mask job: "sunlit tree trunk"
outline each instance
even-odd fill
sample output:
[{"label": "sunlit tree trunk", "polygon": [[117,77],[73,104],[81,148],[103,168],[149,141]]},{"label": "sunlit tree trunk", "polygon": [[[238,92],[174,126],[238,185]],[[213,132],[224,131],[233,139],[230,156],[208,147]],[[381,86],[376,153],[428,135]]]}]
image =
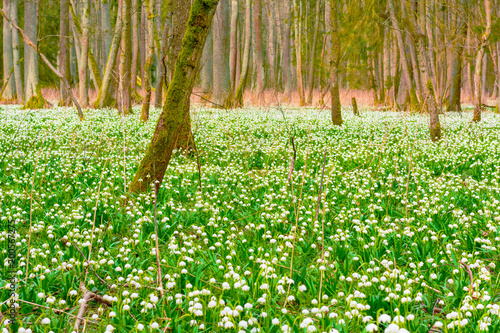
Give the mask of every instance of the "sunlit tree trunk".
[{"label": "sunlit tree trunk", "polygon": [[[69,7],[69,0],[60,0],[60,22],[59,57],[59,62],[60,72],[63,77],[68,81],[66,82],[71,82],[70,55],[70,35],[69,14],[70,16]],[[60,98],[59,105],[69,106],[70,102],[70,99],[63,80],[60,80]]]},{"label": "sunlit tree trunk", "polygon": [[210,99],[213,85],[213,46],[212,29],[211,29],[205,43],[202,56],[201,65],[202,66],[200,75],[201,77],[201,88],[205,98]]},{"label": "sunlit tree trunk", "polygon": [[80,62],[81,66],[79,69],[79,95],[80,103],[83,108],[87,107],[89,103],[88,88],[87,84],[88,80],[88,64],[89,42],[89,27],[90,5],[90,0],[84,0],[82,8],[81,20],[82,26],[82,32],[81,39],[82,43],[81,54],[81,60]]},{"label": "sunlit tree trunk", "polygon": [[261,0],[254,0],[253,15],[254,13],[253,21],[254,25],[255,43],[255,53],[256,57],[255,59],[257,79],[256,84],[256,90],[257,94],[262,94],[264,90],[264,76],[265,76],[263,64],[263,48],[262,37],[261,4]]},{"label": "sunlit tree trunk", "polygon": [[132,48],[131,71],[131,90],[133,94],[137,88],[137,66],[139,58],[139,38],[140,40],[139,32],[140,18],[141,10],[142,6],[141,5],[142,1],[137,0],[133,0],[132,3]]},{"label": "sunlit tree trunk", "polygon": [[269,1],[266,5],[267,9],[268,19],[266,22],[268,22],[268,31],[267,46],[268,44],[267,52],[269,65],[268,70],[268,74],[266,80],[268,88],[275,90],[277,89],[277,77],[276,56],[276,52],[277,46],[275,26],[276,24],[275,2]]},{"label": "sunlit tree trunk", "polygon": [[284,92],[287,96],[292,92],[293,88],[291,46],[290,36],[291,32],[291,25],[290,2],[288,1],[281,2],[281,0],[278,4],[281,13],[280,22],[282,29],[282,41],[283,46],[281,52],[282,52],[281,63],[281,67],[283,78]]},{"label": "sunlit tree trunk", "polygon": [[[37,95],[37,88],[39,80],[38,71],[38,56],[36,51],[25,43],[24,50],[24,73],[26,89],[25,90],[25,101],[29,101],[31,97]],[[38,38],[37,34],[38,28],[38,0],[25,0],[25,7],[24,18],[25,26],[24,31],[27,37],[37,46],[37,42]],[[25,23],[29,22],[29,24]]]},{"label": "sunlit tree trunk", "polygon": [[165,174],[166,170],[170,161],[177,137],[187,115],[185,105],[189,99],[197,76],[201,57],[206,38],[208,34],[217,5],[218,0],[194,0],[182,49],[176,62],[174,74],[166,95],[166,101],[162,112],[160,116],[152,139],[140,164],[129,189],[130,193],[146,192],[152,182],[157,182],[154,187],[157,192]]}]

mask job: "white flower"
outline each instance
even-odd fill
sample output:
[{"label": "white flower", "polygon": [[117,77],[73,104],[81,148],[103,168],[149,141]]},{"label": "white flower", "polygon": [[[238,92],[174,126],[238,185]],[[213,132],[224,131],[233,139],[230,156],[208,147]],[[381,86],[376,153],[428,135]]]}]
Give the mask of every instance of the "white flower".
[{"label": "white flower", "polygon": [[387,333],[398,333],[399,331],[399,326],[395,324],[390,324],[385,330],[384,332]]},{"label": "white flower", "polygon": [[112,332],[115,328],[111,325],[107,325],[106,327],[106,331],[108,332]]},{"label": "white flower", "polygon": [[307,290],[306,286],[304,285],[300,285],[298,289],[302,292]]},{"label": "white flower", "polygon": [[150,327],[154,329],[158,328],[159,326],[159,324],[155,322],[154,321],[151,325],[150,323]]},{"label": "white flower", "polygon": [[377,331],[378,328],[376,324],[372,323],[368,325],[367,325],[365,329],[366,329],[367,332],[373,332]]},{"label": "white flower", "polygon": [[379,322],[383,323],[387,323],[391,321],[391,317],[389,315],[385,314],[381,314],[378,319]]},{"label": "white flower", "polygon": [[51,322],[49,318],[44,318],[43,320],[42,318],[41,324],[47,325],[51,323],[49,322]]},{"label": "white flower", "polygon": [[144,329],[144,325],[140,323],[137,325],[137,329],[140,331],[142,331]]},{"label": "white flower", "polygon": [[278,325],[280,321],[279,320],[278,318],[274,318],[272,321],[272,325]]},{"label": "white flower", "polygon": [[399,333],[410,333],[407,329],[403,328],[400,328],[398,332]]},{"label": "white flower", "polygon": [[239,327],[246,328],[248,327],[248,325],[247,321],[246,321],[243,320],[239,322]]}]

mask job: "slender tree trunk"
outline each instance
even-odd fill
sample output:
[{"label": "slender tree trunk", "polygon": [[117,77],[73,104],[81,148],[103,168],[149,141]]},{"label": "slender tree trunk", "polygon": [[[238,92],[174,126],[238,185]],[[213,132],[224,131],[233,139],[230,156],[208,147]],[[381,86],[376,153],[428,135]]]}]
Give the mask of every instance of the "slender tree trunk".
[{"label": "slender tree trunk", "polygon": [[[38,56],[36,51],[25,43],[24,52],[24,72],[26,88],[25,89],[25,101],[29,101],[31,97],[37,95],[37,88],[39,80],[38,71]],[[29,24],[25,24],[25,34],[37,47],[38,17],[38,0],[25,0],[25,10],[24,14],[25,18],[25,22],[29,22]]]},{"label": "slender tree trunk", "polygon": [[257,79],[257,83],[256,90],[257,94],[261,95],[264,90],[264,77],[263,56],[262,35],[261,6],[261,0],[254,0],[254,7],[253,11],[254,17],[253,24],[254,22],[255,46],[255,53],[256,57],[255,61],[257,68],[256,67]]},{"label": "slender tree trunk", "polygon": [[315,13],[316,17],[315,20],[311,54],[309,65],[309,72],[308,85],[309,89],[307,101],[308,104],[312,104],[314,85],[314,79],[316,75],[315,68],[316,50],[318,41],[320,21],[321,15],[320,11],[321,5],[321,0],[316,0],[316,6]]},{"label": "slender tree trunk", "polygon": [[141,118],[142,121],[147,122],[149,118],[149,112],[151,97],[151,89],[152,69],[154,53],[154,25],[155,5],[154,0],[146,0],[147,7],[148,29],[148,53],[146,63],[144,70],[145,71],[144,80],[145,97],[144,98],[142,107]]},{"label": "slender tree trunk", "polygon": [[496,43],[496,47],[497,53],[496,51],[497,61],[496,79],[497,91],[497,109],[496,107],[497,112],[500,112],[500,42],[498,42]]},{"label": "slender tree trunk", "polygon": [[267,42],[268,46],[267,51],[269,63],[268,72],[268,77],[265,79],[268,83],[268,88],[272,88],[273,90],[277,90],[277,82],[276,59],[276,34],[275,30],[276,18],[274,7],[274,2],[269,2],[266,4],[268,15],[268,35]]},{"label": "slender tree trunk", "polygon": [[[70,16],[69,7],[70,3],[69,0],[60,0],[60,28],[59,51],[59,63],[60,71],[61,75],[65,78],[67,82],[71,82],[70,54],[70,35],[69,14]],[[70,101],[69,95],[65,87],[64,80],[60,80],[60,97],[59,105],[64,106],[70,106]]]},{"label": "slender tree trunk", "polygon": [[113,37],[110,49],[108,53],[105,70],[104,71],[102,83],[100,87],[97,99],[95,103],[96,108],[103,108],[107,106],[111,106],[113,104],[110,89],[111,84],[112,86],[113,73],[112,73],[115,66],[119,48],[122,34],[122,29],[121,0],[120,0],[117,11],[117,15]]},{"label": "slender tree trunk", "polygon": [[[23,85],[21,73],[20,59],[19,48],[19,35],[17,29],[12,29],[12,44],[13,56],[14,78],[16,89],[16,94],[18,103],[22,104],[24,95],[23,90]],[[11,0],[10,7],[11,5],[11,18],[14,23],[18,25],[18,5],[17,0]]]},{"label": "slender tree trunk", "polygon": [[292,65],[291,48],[290,33],[291,35],[291,25],[290,4],[288,0],[283,2],[279,2],[280,11],[282,12],[281,16],[280,21],[282,28],[282,34],[283,45],[282,50],[281,65],[283,76],[284,92],[286,95],[290,95],[293,89]]},{"label": "slender tree trunk", "polygon": [[[5,87],[3,91],[2,98],[6,100],[12,100],[15,96],[15,84],[14,79],[10,73],[13,68],[14,63],[13,62],[12,35],[12,30],[8,22],[5,19],[3,22],[3,75],[4,81],[8,79],[8,82],[4,82],[0,87],[1,89],[5,84]],[[10,13],[10,0],[3,0],[3,7],[6,13]]]},{"label": "slender tree trunk", "polygon": [[113,30],[111,24],[111,13],[110,0],[101,0],[101,18],[102,34],[103,38],[102,43],[102,62],[105,66],[112,43],[113,36]]},{"label": "slender tree trunk", "polygon": [[302,4],[300,0],[294,0],[294,17],[295,39],[295,45],[297,62],[296,63],[296,69],[298,84],[300,102],[300,106],[305,105],[305,98],[304,85],[302,63]]},{"label": "slender tree trunk", "polygon": [[251,12],[251,0],[246,0],[245,19],[245,39],[243,55],[242,64],[242,68],[240,78],[237,89],[236,93],[235,102],[235,107],[243,107],[243,96],[245,88],[247,83],[249,70],[250,57],[251,37],[252,32]]},{"label": "slender tree trunk", "polygon": [[214,50],[213,65],[214,69],[213,76],[213,95],[215,103],[216,103],[225,108],[231,108],[233,105],[233,93],[231,90],[230,80],[229,55],[230,37],[229,32],[230,31],[229,22],[230,13],[229,8],[229,0],[220,0],[214,19],[214,28],[213,35],[214,39],[213,46]]},{"label": "slender tree trunk", "polygon": [[132,68],[131,64],[132,52],[131,20],[132,14],[132,0],[122,0],[122,25],[121,47],[122,51],[120,60],[119,73],[120,77],[119,98],[118,109],[122,115],[126,116],[132,113],[131,94],[131,74]]},{"label": "slender tree trunk", "polygon": [[168,90],[165,105],[159,119],[151,142],[148,147],[129,188],[130,193],[147,192],[150,184],[157,181],[154,188],[157,192],[163,179],[171,157],[180,130],[187,116],[185,105],[189,99],[195,82],[203,49],[217,5],[218,0],[194,0],[186,33],[185,42],[177,60],[173,78]]},{"label": "slender tree trunk", "polygon": [[142,8],[140,0],[133,0],[132,3],[132,49],[131,72],[131,90],[133,95],[137,88],[137,67],[139,55],[139,23],[140,21],[139,16],[141,13],[141,8]]},{"label": "slender tree trunk", "polygon": [[338,20],[339,14],[337,1],[332,0],[330,4],[331,6],[331,14],[330,18],[331,36],[332,45],[331,60],[331,95],[332,103],[331,112],[333,126],[334,125],[340,126],[343,123],[341,111],[340,93],[339,86],[339,76],[340,54],[340,44]]},{"label": "slender tree trunk", "polygon": [[87,87],[88,77],[88,65],[89,43],[89,28],[90,6],[90,0],[84,0],[82,8],[81,20],[82,24],[82,34],[81,39],[82,43],[80,67],[79,70],[79,97],[81,105],[85,108],[89,105],[88,86]]},{"label": "slender tree trunk", "polygon": [[487,41],[491,32],[491,4],[490,0],[484,0],[485,11],[486,15],[486,30],[482,36],[479,45],[479,49],[476,58],[474,78],[474,109],[472,121],[475,122],[479,122],[481,119],[482,97],[481,94],[481,74],[483,57],[487,46]]},{"label": "slender tree trunk", "polygon": [[159,69],[158,74],[159,72],[159,78],[157,78],[157,82],[155,92],[155,107],[158,108],[162,107],[163,97],[163,91],[166,79],[167,71],[167,62],[166,58],[167,54],[166,48],[167,44],[166,42],[168,31],[166,27],[162,29],[162,37],[159,49],[159,56],[158,63]]},{"label": "slender tree trunk", "polygon": [[237,46],[238,24],[238,0],[231,0],[231,12],[230,35],[230,74],[231,90],[235,92],[236,82],[236,73],[237,55],[237,51],[238,47]]}]

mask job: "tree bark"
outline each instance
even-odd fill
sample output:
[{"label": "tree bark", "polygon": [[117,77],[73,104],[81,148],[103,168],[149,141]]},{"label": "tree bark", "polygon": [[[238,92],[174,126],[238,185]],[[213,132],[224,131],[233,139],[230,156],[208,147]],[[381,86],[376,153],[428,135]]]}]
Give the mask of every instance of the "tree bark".
[{"label": "tree bark", "polygon": [[245,19],[245,40],[243,53],[242,64],[242,68],[240,78],[236,92],[235,101],[235,107],[242,107],[244,102],[243,101],[243,96],[247,82],[248,78],[249,67],[250,59],[250,51],[252,35],[251,8],[251,0],[246,0]]},{"label": "tree bark", "polygon": [[183,43],[182,49],[176,62],[175,69],[172,81],[168,88],[165,105],[159,119],[151,142],[148,147],[129,188],[130,193],[144,192],[148,190],[151,183],[155,182],[155,191],[157,191],[163,179],[171,157],[179,131],[185,121],[187,114],[185,106],[190,97],[196,78],[205,41],[208,34],[217,5],[218,0],[194,0],[190,14],[187,29]]},{"label": "tree bark", "polygon": [[[60,0],[60,26],[59,49],[59,64],[60,72],[67,82],[71,82],[70,53],[70,35],[69,14],[70,16],[69,7],[70,3],[69,0]],[[60,80],[60,98],[59,105],[64,106],[70,106],[70,101],[69,95],[65,87],[64,80]]]},{"label": "tree bark", "polygon": [[[17,29],[12,29],[12,39],[13,61],[14,75],[14,79],[16,90],[16,94],[17,100],[19,104],[23,104],[23,99],[24,95],[23,90],[23,85],[21,73],[20,59],[19,48],[19,35]],[[11,0],[10,6],[11,14],[11,18],[14,23],[18,25],[18,5],[17,0]]]},{"label": "tree bark", "polygon": [[[25,89],[25,101],[29,101],[32,96],[36,95],[37,88],[39,80],[38,71],[38,56],[36,51],[25,43],[24,52],[24,72],[26,88]],[[24,32],[29,39],[37,46],[38,17],[38,0],[25,0],[25,22],[29,22],[29,24],[25,24],[25,30]]]},{"label": "tree bark", "polygon": [[166,57],[167,53],[166,49],[167,45],[166,41],[168,34],[168,30],[165,26],[162,30],[162,38],[160,43],[159,52],[158,50],[159,57],[157,66],[159,67],[158,73],[159,77],[157,78],[157,82],[155,92],[155,107],[159,109],[162,105],[163,99],[163,90],[166,82],[167,68],[167,62]]},{"label": "tree bark", "polygon": [[331,30],[331,40],[332,44],[331,61],[331,97],[332,101],[331,111],[332,121],[333,125],[341,126],[343,122],[342,118],[340,97],[339,82],[340,49],[340,44],[338,20],[338,4],[336,0],[331,0],[330,4],[331,6],[330,24]]},{"label": "tree bark", "polygon": [[132,49],[131,72],[131,90],[133,95],[137,88],[137,67],[139,56],[139,29],[140,21],[139,16],[141,13],[141,8],[142,8],[140,0],[133,0],[132,3]]},{"label": "tree bark", "polygon": [[145,97],[144,97],[141,114],[141,121],[147,122],[149,118],[149,112],[151,97],[151,89],[152,69],[154,53],[154,25],[155,5],[154,0],[146,0],[147,8],[148,30],[148,51],[146,63],[144,70],[145,71],[144,80]]},{"label": "tree bark", "polygon": [[[5,82],[2,83],[3,91],[2,98],[6,100],[12,100],[15,96],[15,84],[14,79],[10,73],[13,68],[14,63],[13,62],[12,35],[12,30],[8,22],[5,19],[3,22],[3,77]],[[3,0],[3,6],[5,11],[10,14],[10,0]]]},{"label": "tree bark", "polygon": [[312,43],[311,55],[309,65],[309,70],[308,85],[309,89],[307,101],[308,104],[312,104],[313,97],[314,83],[314,79],[316,75],[315,71],[316,47],[317,49],[319,31],[320,19],[322,15],[320,15],[321,2],[320,0],[316,0],[316,4],[315,15],[316,15],[314,27],[314,31]]},{"label": "tree bark", "polygon": [[254,18],[253,17],[255,40],[255,53],[256,57],[255,59],[257,79],[256,91],[260,96],[264,90],[264,76],[263,57],[262,34],[261,8],[261,0],[254,0],[254,6],[253,10]]},{"label": "tree bark", "polygon": [[485,31],[482,36],[479,45],[479,49],[476,58],[474,78],[474,92],[473,96],[474,102],[474,108],[472,122],[479,122],[481,119],[482,99],[481,92],[481,78],[482,64],[483,58],[487,45],[487,41],[491,32],[491,5],[490,0],[484,0],[485,11],[486,15],[486,27]]},{"label": "tree bark", "polygon": [[279,3],[281,14],[280,22],[282,27],[282,33],[283,45],[282,50],[281,65],[283,76],[284,92],[286,95],[290,95],[293,89],[292,65],[291,56],[291,43],[290,39],[291,29],[291,22],[290,7],[289,1],[280,2]]},{"label": "tree bark", "polygon": [[220,0],[214,19],[213,30],[213,85],[213,97],[215,103],[225,108],[231,108],[233,105],[233,92],[231,91],[229,62],[230,30],[229,21],[230,15],[229,4],[229,0]]},{"label": "tree bark", "polygon": [[230,34],[230,74],[231,90],[235,92],[236,80],[236,70],[238,47],[237,43],[238,27],[238,0],[231,0],[231,11]]},{"label": "tree bark", "polygon": [[[302,4],[300,0],[294,0],[294,22],[295,38],[296,64],[296,69],[298,84],[300,102],[300,106],[305,105],[305,98],[304,85],[302,65]],[[334,30],[332,27],[332,31]]]},{"label": "tree bark", "polygon": [[83,2],[81,18],[82,28],[81,42],[82,40],[81,58],[79,72],[79,97],[81,105],[85,108],[89,105],[88,86],[87,87],[88,77],[88,65],[89,43],[89,27],[90,5],[90,0],[84,0]]},{"label": "tree bark", "polygon": [[201,88],[205,98],[209,99],[211,95],[212,91],[213,83],[213,46],[212,29],[211,29],[205,43],[202,56],[201,65],[202,66],[200,74],[201,78]]},{"label": "tree bark", "polygon": [[276,34],[275,29],[276,15],[274,7],[275,3],[270,1],[266,4],[268,15],[268,35],[267,42],[268,46],[267,50],[269,66],[268,69],[268,74],[266,80],[268,88],[272,88],[273,90],[277,90],[277,78],[276,55]]},{"label": "tree bark", "polygon": [[120,57],[119,76],[120,74],[119,93],[119,99],[118,108],[120,113],[124,116],[126,116],[132,113],[131,92],[131,74],[132,68],[131,64],[132,52],[131,20],[132,12],[132,0],[122,0],[122,11],[121,15],[122,19],[121,42],[121,46],[122,52]]}]

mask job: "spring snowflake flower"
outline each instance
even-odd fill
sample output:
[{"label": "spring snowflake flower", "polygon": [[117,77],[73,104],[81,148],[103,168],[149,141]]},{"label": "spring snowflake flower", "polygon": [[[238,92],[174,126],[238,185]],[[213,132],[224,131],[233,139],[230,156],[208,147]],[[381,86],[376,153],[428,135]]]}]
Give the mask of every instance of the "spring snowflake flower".
[{"label": "spring snowflake flower", "polygon": [[141,331],[144,329],[144,325],[140,323],[138,325],[137,323],[137,328],[140,332]]},{"label": "spring snowflake flower", "polygon": [[279,325],[280,322],[278,318],[274,318],[272,321],[272,325]]},{"label": "spring snowflake flower", "polygon": [[385,314],[381,314],[378,319],[379,322],[383,323],[387,323],[391,321],[391,317],[389,315]]},{"label": "spring snowflake flower", "polygon": [[378,330],[378,326],[376,324],[372,323],[368,325],[367,325],[365,329],[366,329],[367,332],[374,332]]},{"label": "spring snowflake flower", "polygon": [[159,328],[159,324],[155,322],[154,321],[151,325],[150,323],[150,327],[154,329]]},{"label": "spring snowflake flower", "polygon": [[114,329],[114,326],[110,325],[107,325],[106,328],[106,332],[110,332],[114,331],[115,327]]},{"label": "spring snowflake flower", "polygon": [[42,318],[41,324],[47,325],[51,323],[49,322],[51,322],[49,318],[44,318],[43,320]]},{"label": "spring snowflake flower", "polygon": [[398,325],[394,324],[390,324],[384,331],[386,333],[398,333],[400,329]]}]

